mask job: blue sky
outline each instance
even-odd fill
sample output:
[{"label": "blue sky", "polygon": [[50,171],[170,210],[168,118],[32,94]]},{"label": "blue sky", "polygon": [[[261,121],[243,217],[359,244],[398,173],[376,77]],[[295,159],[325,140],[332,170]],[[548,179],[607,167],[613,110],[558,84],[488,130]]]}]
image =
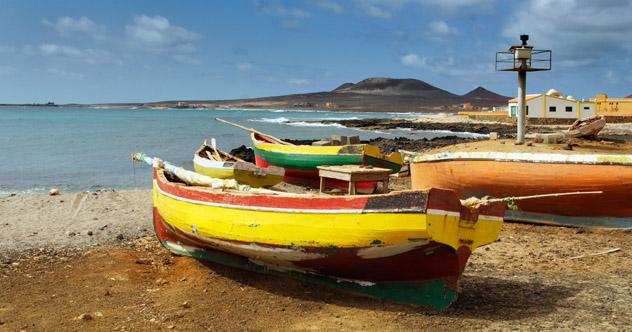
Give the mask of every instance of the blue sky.
[{"label": "blue sky", "polygon": [[553,49],[553,71],[529,74],[528,93],[534,93],[554,88],[578,98],[591,98],[597,93],[624,96],[632,93],[632,0],[581,1],[577,0],[529,0],[512,2],[496,0],[404,0],[222,1],[22,1],[0,0],[0,103],[44,102],[53,101],[58,103],[135,102],[180,99],[231,99],[330,90],[345,82],[355,82],[373,76],[416,78],[455,93],[462,94],[480,85],[505,95],[515,95],[517,74],[494,72],[494,53],[518,42],[518,34],[527,33],[536,47]]}]

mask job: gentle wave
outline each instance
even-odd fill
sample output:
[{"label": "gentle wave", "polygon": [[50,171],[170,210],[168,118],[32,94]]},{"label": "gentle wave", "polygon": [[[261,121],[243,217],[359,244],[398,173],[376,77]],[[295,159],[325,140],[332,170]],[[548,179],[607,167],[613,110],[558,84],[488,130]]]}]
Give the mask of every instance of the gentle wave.
[{"label": "gentle wave", "polygon": [[287,122],[286,124],[291,126],[300,127],[331,127],[346,128],[346,127],[338,123],[332,123],[312,122],[298,121],[296,122]]},{"label": "gentle wave", "polygon": [[26,189],[17,189],[13,190],[7,189],[0,189],[0,196],[17,195],[27,195],[44,194],[49,192],[49,188],[37,187],[36,188]]},{"label": "gentle wave", "polygon": [[447,130],[420,130],[414,132],[421,133],[437,133],[446,134],[446,136],[455,135],[459,135],[476,138],[480,138],[489,137],[489,135],[488,134],[484,134],[469,132],[458,132]]},{"label": "gentle wave", "polygon": [[254,122],[271,123],[285,123],[290,121],[288,118],[284,117],[279,117],[277,118],[269,118],[253,119],[247,120],[250,121]]}]

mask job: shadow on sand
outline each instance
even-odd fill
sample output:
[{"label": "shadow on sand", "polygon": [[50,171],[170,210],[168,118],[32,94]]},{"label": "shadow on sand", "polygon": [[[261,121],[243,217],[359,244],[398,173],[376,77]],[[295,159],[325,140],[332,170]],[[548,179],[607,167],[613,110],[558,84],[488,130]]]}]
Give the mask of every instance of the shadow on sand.
[{"label": "shadow on sand", "polygon": [[559,302],[574,295],[578,290],[566,285],[546,285],[535,279],[524,281],[513,280],[511,275],[501,278],[478,276],[464,276],[460,281],[461,290],[458,300],[448,308],[443,310],[400,304],[366,296],[353,294],[325,286],[317,285],[291,278],[269,275],[206,262],[201,262],[207,267],[220,275],[246,286],[255,288],[278,295],[304,301],[380,311],[398,312],[444,316],[449,317],[510,320],[514,320],[546,315],[555,310]]}]

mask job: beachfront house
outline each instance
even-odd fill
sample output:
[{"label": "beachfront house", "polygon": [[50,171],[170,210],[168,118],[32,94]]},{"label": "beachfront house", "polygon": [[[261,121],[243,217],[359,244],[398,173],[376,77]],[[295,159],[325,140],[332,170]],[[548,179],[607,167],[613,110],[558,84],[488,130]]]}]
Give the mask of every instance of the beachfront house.
[{"label": "beachfront house", "polygon": [[[530,94],[526,96],[526,115],[530,118],[572,118],[577,119],[591,117],[595,116],[595,103],[591,101],[577,101],[571,96],[564,97],[562,94],[551,88],[546,94]],[[516,117],[518,110],[518,98],[509,100],[507,114],[511,117]]]}]

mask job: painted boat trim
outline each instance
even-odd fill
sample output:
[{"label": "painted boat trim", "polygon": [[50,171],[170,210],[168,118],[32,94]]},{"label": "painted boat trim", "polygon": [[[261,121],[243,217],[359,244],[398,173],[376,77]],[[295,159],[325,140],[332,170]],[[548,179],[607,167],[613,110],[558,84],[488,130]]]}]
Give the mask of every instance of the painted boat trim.
[{"label": "painted boat trim", "polygon": [[511,221],[556,226],[579,227],[599,228],[620,229],[632,229],[632,218],[622,217],[588,217],[566,216],[522,211],[516,210],[517,211],[507,210],[505,213],[505,220]]},{"label": "painted boat trim", "polygon": [[[296,213],[315,214],[358,214],[381,213],[421,213],[442,215],[455,216],[460,216],[459,212],[441,210],[437,209],[409,208],[411,209],[304,209],[278,208],[259,206],[251,206],[228,204],[211,202],[191,199],[174,195],[163,190],[159,185],[157,180],[154,180],[154,184],[160,194],[176,200],[199,205],[236,209],[256,211],[271,212]],[[495,218],[499,220],[503,218],[490,216],[490,219]]]},{"label": "painted boat trim", "polygon": [[451,161],[478,160],[487,160],[513,162],[553,163],[593,164],[614,165],[632,165],[632,154],[564,154],[542,153],[495,152],[464,152],[443,152],[435,154],[418,154],[413,158],[413,162],[428,162]]},{"label": "painted boat trim", "polygon": [[232,170],[235,162],[215,161],[201,157],[196,154],[193,159],[193,163],[207,168],[228,169]]}]

